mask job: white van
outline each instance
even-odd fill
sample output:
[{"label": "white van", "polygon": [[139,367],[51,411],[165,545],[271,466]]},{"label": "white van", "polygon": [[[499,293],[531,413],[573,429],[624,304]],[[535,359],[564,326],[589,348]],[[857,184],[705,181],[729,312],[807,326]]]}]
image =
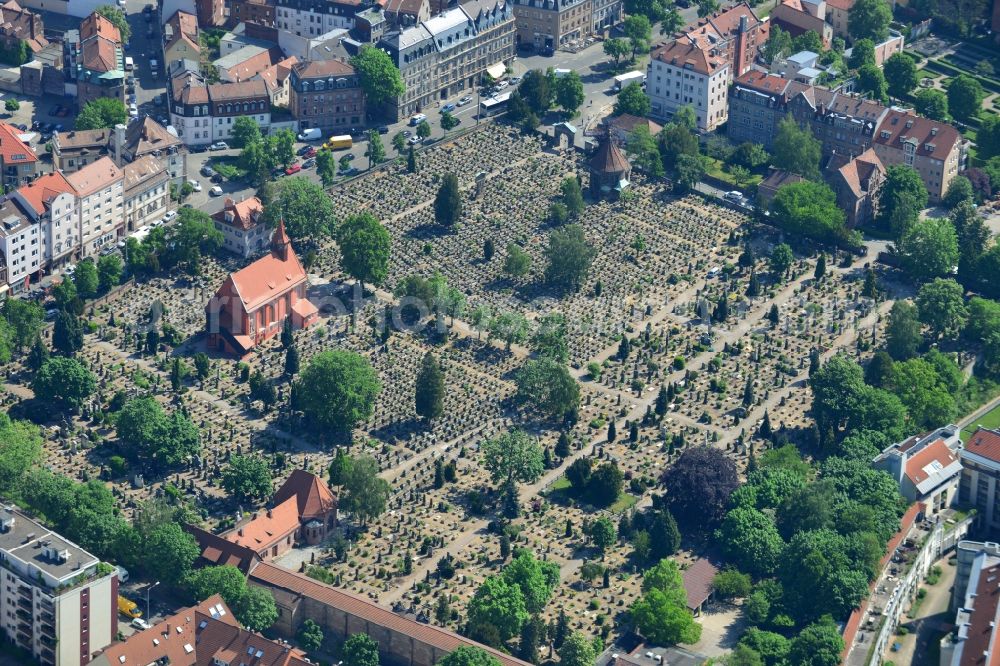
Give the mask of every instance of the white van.
[{"label": "white van", "polygon": [[421,113],[419,113],[412,116],[409,121],[410,126],[417,126],[422,122],[426,120],[427,116]]},{"label": "white van", "polygon": [[134,60],[132,56],[125,56],[125,71],[134,71]]},{"label": "white van", "polygon": [[319,128],[309,128],[302,131],[298,136],[299,141],[307,142],[322,139],[322,130]]}]

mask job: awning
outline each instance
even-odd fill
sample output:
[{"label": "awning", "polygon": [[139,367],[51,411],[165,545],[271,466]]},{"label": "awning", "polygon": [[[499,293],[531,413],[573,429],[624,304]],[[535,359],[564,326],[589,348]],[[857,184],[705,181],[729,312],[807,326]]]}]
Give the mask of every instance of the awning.
[{"label": "awning", "polygon": [[495,80],[499,80],[504,77],[506,70],[506,66],[502,61],[489,66],[486,70],[490,77]]}]

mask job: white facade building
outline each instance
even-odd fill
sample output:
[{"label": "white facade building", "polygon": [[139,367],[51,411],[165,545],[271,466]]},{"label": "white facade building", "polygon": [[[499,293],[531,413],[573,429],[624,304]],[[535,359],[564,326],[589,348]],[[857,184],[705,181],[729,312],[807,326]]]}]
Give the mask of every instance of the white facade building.
[{"label": "white facade building", "polygon": [[75,193],[71,184],[63,173],[57,171],[42,176],[15,191],[12,195],[24,209],[32,220],[40,226],[43,243],[43,265],[48,272],[78,258],[81,245],[79,222]]},{"label": "white facade building", "polygon": [[105,244],[117,242],[119,238],[124,236],[124,173],[109,157],[104,157],[67,177],[75,191],[79,216],[82,247],[81,257],[96,255]]},{"label": "white facade building", "polygon": [[0,206],[0,248],[6,261],[7,271],[7,281],[12,292],[17,293],[25,289],[25,280],[38,278],[44,264],[44,244],[39,223],[34,222],[20,203],[10,198]]},{"label": "white facade building", "polygon": [[670,119],[681,107],[690,106],[695,112],[698,130],[704,132],[712,131],[728,120],[728,81],[730,66],[725,56],[713,48],[705,49],[683,37],[653,52],[647,71],[646,92],[650,99],[653,118]]}]

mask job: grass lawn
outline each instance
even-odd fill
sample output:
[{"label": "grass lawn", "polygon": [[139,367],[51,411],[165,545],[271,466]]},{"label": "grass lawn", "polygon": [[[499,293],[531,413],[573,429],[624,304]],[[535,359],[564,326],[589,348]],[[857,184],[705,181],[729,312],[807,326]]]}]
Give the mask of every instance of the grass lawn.
[{"label": "grass lawn", "polygon": [[972,435],[979,426],[986,428],[994,429],[1000,427],[1000,406],[997,406],[977,419],[972,423],[964,428],[961,433],[963,444]]},{"label": "grass lawn", "polygon": [[[550,502],[561,505],[567,505],[575,499],[571,494],[572,488],[568,479],[563,474],[548,488],[546,497]],[[616,501],[606,508],[613,513],[620,513],[634,506],[638,501],[637,497],[626,492],[622,492]]]},{"label": "grass lawn", "polygon": [[638,501],[637,497],[628,493],[622,492],[617,499],[609,508],[609,510],[614,513],[620,513],[625,511],[635,505]]},{"label": "grass lawn", "polygon": [[[735,180],[732,175],[723,169],[723,164],[720,160],[713,158],[707,158],[707,166],[706,172],[708,175],[723,181],[735,188],[739,188]],[[752,192],[763,179],[763,176],[759,174],[751,174],[750,178],[747,182],[741,189],[747,190]]]}]

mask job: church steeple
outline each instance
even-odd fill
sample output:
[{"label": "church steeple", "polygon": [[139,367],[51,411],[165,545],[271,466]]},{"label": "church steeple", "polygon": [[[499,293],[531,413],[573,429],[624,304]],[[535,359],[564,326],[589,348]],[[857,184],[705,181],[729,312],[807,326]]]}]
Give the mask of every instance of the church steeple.
[{"label": "church steeple", "polygon": [[283,219],[281,219],[272,236],[271,243],[271,251],[275,256],[283,261],[287,261],[289,257],[290,239],[287,234]]}]

